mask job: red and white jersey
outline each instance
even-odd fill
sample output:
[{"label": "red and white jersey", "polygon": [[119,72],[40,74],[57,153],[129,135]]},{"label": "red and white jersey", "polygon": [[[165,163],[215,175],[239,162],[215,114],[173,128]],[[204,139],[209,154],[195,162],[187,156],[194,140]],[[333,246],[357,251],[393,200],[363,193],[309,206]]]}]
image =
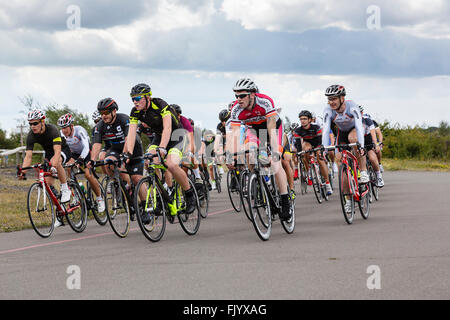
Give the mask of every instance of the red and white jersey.
[{"label": "red and white jersey", "polygon": [[240,106],[237,101],[236,101],[231,110],[230,123],[231,126],[239,126],[243,124],[256,130],[263,129],[267,129],[267,119],[271,117],[275,117],[276,122],[279,118],[278,112],[276,108],[272,99],[268,96],[260,93],[255,93],[255,102],[253,108],[250,110],[245,109]]}]

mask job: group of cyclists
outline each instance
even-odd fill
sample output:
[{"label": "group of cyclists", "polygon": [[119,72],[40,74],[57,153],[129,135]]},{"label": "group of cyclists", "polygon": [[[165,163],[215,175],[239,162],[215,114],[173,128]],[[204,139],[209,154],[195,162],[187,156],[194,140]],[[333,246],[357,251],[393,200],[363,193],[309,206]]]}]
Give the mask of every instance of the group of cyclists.
[{"label": "group of cyclists", "polygon": [[[67,184],[67,175],[64,165],[73,163],[82,168],[95,194],[99,212],[105,211],[105,200],[102,196],[99,183],[91,172],[97,162],[107,160],[122,161],[121,168],[129,174],[121,173],[121,177],[127,185],[137,185],[144,175],[144,171],[148,164],[144,159],[143,154],[160,154],[167,169],[165,176],[166,187],[170,189],[175,181],[181,186],[185,195],[187,215],[196,209],[195,193],[187,174],[181,164],[186,163],[191,167],[195,178],[195,188],[202,185],[200,169],[205,169],[210,189],[216,189],[215,175],[212,170],[213,164],[219,164],[220,173],[224,172],[222,166],[235,171],[239,161],[238,153],[247,150],[264,150],[280,196],[279,220],[288,221],[291,217],[291,202],[295,199],[294,180],[298,178],[297,162],[302,161],[309,170],[309,157],[313,156],[317,158],[326,186],[327,195],[334,193],[330,185],[327,161],[331,161],[333,170],[337,171],[341,158],[340,153],[322,149],[314,155],[305,153],[303,157],[297,157],[297,153],[335,144],[359,143],[354,151],[361,169],[359,176],[360,183],[367,183],[369,179],[366,167],[366,153],[377,175],[377,187],[383,187],[381,159],[382,135],[377,123],[364,111],[363,107],[346,98],[345,87],[333,84],[324,91],[329,103],[323,112],[323,124],[307,109],[299,111],[299,124],[295,123],[284,129],[280,113],[271,97],[262,93],[251,78],[241,78],[232,87],[235,97],[228,106],[219,112],[219,122],[215,132],[211,130],[202,130],[194,126],[194,121],[184,116],[179,105],[171,104],[160,98],[153,97],[150,86],[141,82],[131,89],[130,97],[134,106],[129,114],[119,113],[118,103],[111,98],[101,99],[92,115],[95,126],[90,136],[82,126],[75,125],[73,115],[65,114],[58,119],[57,126],[46,122],[44,111],[38,109],[30,111],[27,118],[31,129],[27,137],[25,158],[17,173],[20,180],[26,177],[26,171],[20,168],[30,167],[34,145],[38,143],[44,148],[45,156],[60,181],[61,188],[60,203],[70,202],[71,193]],[[113,176],[112,168],[106,165],[100,168],[106,175]],[[141,201],[145,201],[146,190],[136,190]],[[140,135],[146,135],[151,142],[145,148]],[[150,217],[143,212],[142,221],[148,224]],[[236,182],[232,181],[231,188],[236,188]],[[158,158],[154,158],[153,162],[158,163]]]}]

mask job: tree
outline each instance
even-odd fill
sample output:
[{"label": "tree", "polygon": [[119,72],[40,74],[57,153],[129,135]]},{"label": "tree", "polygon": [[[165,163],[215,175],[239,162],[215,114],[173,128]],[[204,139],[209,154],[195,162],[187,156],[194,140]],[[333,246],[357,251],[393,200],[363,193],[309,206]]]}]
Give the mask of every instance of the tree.
[{"label": "tree", "polygon": [[69,113],[73,116],[75,125],[79,125],[85,128],[87,132],[91,132],[92,128],[89,122],[89,117],[85,114],[80,113],[74,110],[66,105],[62,106],[54,105],[46,106],[44,110],[46,116],[47,122],[56,125],[59,118],[63,115]]}]

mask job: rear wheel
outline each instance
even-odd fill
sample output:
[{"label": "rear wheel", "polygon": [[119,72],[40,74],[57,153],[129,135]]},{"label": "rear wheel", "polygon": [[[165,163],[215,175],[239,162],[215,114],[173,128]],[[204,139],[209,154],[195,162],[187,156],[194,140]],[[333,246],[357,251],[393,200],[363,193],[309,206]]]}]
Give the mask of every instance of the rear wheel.
[{"label": "rear wheel", "polygon": [[87,182],[88,187],[87,188],[87,198],[90,204],[90,209],[95,219],[99,225],[105,225],[108,221],[106,205],[106,197],[105,192],[103,187],[99,182],[99,186],[102,199],[104,199],[105,203],[105,209],[102,213],[98,211],[98,206],[95,193],[94,192],[89,182]]},{"label": "rear wheel", "polygon": [[29,189],[27,197],[27,206],[29,218],[32,226],[36,233],[40,236],[44,238],[49,237],[52,233],[54,229],[55,216],[53,203],[49,195],[45,189],[41,186],[39,182],[35,182],[37,183],[33,183]]},{"label": "rear wheel", "polygon": [[320,183],[320,176],[318,176],[316,164],[312,164],[310,167],[310,174],[312,181],[314,192],[317,200],[319,204],[323,202],[323,198],[322,189]]},{"label": "rear wheel", "polygon": [[73,181],[69,181],[68,185],[71,191],[71,197],[69,202],[65,204],[60,205],[66,209],[66,218],[71,228],[76,232],[80,233],[86,228],[87,224],[87,208],[85,200],[84,194],[79,185]]},{"label": "rear wheel", "polygon": [[193,235],[197,233],[200,225],[201,216],[199,203],[198,196],[193,183],[189,178],[188,180],[190,186],[194,192],[194,196],[195,200],[196,208],[193,212],[189,214],[185,212],[186,206],[186,196],[180,185],[177,182],[175,185],[176,189],[175,190],[175,194],[176,204],[178,212],[178,219],[183,230],[189,235]]}]

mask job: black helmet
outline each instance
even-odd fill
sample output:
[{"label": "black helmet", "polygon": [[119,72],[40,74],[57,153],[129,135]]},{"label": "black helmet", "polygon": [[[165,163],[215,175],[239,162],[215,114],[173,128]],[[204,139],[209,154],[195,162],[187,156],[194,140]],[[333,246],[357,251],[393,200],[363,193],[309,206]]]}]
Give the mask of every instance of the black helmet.
[{"label": "black helmet", "polygon": [[131,90],[130,96],[132,97],[144,95],[152,95],[151,89],[149,85],[142,83],[135,85]]},{"label": "black helmet", "polygon": [[346,95],[346,91],[344,86],[338,85],[332,85],[327,88],[325,92],[325,96],[329,97],[330,96],[344,96]]},{"label": "black helmet", "polygon": [[103,99],[98,102],[97,109],[100,112],[106,110],[110,111],[114,109],[118,110],[118,106],[116,102],[111,98],[107,98]]},{"label": "black helmet", "polygon": [[171,104],[170,107],[174,109],[177,114],[182,114],[182,111],[180,106],[176,104]]},{"label": "black helmet", "polygon": [[306,110],[302,110],[299,114],[299,119],[301,116],[305,116],[309,118],[310,119],[312,119],[312,115],[311,112],[310,112]]},{"label": "black helmet", "polygon": [[227,109],[222,109],[224,110],[220,111],[219,116],[219,120],[223,122],[223,121],[227,121],[230,117],[230,111]]}]

